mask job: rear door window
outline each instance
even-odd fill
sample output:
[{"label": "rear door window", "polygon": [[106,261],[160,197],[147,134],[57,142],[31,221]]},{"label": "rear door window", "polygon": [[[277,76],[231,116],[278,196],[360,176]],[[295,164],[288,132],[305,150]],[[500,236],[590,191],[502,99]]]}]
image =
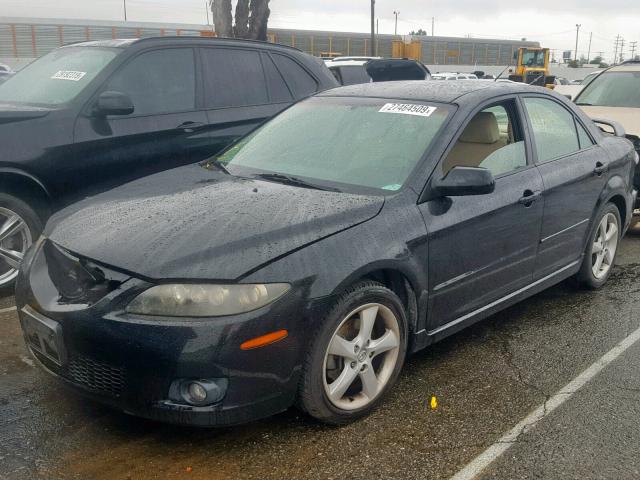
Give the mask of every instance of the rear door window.
[{"label": "rear door window", "polygon": [[265,75],[260,58],[260,54],[255,51],[241,49],[221,48],[202,48],[203,74],[205,89],[205,104],[207,108],[214,108],[235,107],[265,104],[269,103]]},{"label": "rear door window", "polygon": [[537,152],[538,163],[543,163],[579,151],[580,147],[576,127],[576,122],[573,114],[554,101],[543,98],[531,97],[523,99],[529,117]]},{"label": "rear door window", "polygon": [[113,76],[102,90],[107,91],[118,91],[124,93],[130,97],[134,106],[134,115],[147,115],[191,111],[195,109],[196,83],[194,51],[190,48],[175,48],[150,51],[139,55],[129,62]]},{"label": "rear door window", "polygon": [[578,132],[580,148],[585,149],[590,147],[594,144],[591,138],[586,131],[579,122],[576,121],[576,125]]},{"label": "rear door window", "polygon": [[310,95],[314,93],[318,90],[318,85],[315,79],[302,67],[292,59],[286,56],[278,54],[273,54],[273,58],[276,64],[292,91],[296,99],[299,99]]}]

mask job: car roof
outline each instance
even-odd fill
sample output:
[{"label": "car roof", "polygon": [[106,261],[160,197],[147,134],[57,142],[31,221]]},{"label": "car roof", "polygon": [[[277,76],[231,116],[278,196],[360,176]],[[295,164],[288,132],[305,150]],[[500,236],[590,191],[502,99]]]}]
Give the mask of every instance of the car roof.
[{"label": "car roof", "polygon": [[612,72],[619,71],[625,72],[636,71],[640,71],[640,62],[626,62],[619,65],[614,66],[608,69],[607,71],[614,71]]},{"label": "car roof", "polygon": [[143,44],[173,44],[182,42],[191,44],[195,43],[205,45],[212,44],[253,47],[260,46],[265,48],[282,49],[290,50],[299,53],[303,52],[295,47],[274,43],[255,40],[214,37],[207,37],[184,35],[182,36],[154,36],[141,38],[127,39],[115,39],[77,42],[68,44],[62,47],[98,47],[127,48],[136,45]]},{"label": "car roof", "polygon": [[383,57],[377,56],[378,57],[364,56],[343,56],[339,57],[336,57],[331,60],[335,62],[356,61],[365,61],[365,62],[372,59],[383,59]]},{"label": "car roof", "polygon": [[454,82],[440,82],[425,80],[414,80],[412,81],[403,81],[368,83],[339,87],[321,93],[316,96],[368,97],[422,101],[430,101],[442,103],[452,103],[465,95],[477,92],[481,97],[483,92],[487,98],[506,94],[522,92],[545,92],[549,95],[549,90],[539,87],[535,87],[520,83],[509,83],[488,81],[482,82],[475,80],[461,80]]},{"label": "car roof", "polygon": [[355,66],[362,66],[368,62],[368,60],[345,60],[335,61],[336,60],[329,62],[325,62],[328,68],[336,67]]}]

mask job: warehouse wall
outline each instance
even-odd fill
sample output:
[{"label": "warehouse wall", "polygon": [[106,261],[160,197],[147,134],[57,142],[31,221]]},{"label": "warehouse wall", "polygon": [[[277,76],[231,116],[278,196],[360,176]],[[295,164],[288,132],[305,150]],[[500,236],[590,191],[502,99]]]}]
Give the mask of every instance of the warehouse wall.
[{"label": "warehouse wall", "polygon": [[[152,36],[181,35],[212,36],[212,26],[202,25],[145,23],[141,22],[120,22],[0,17],[0,58],[11,59],[10,64],[23,65],[25,59],[38,57],[62,45],[75,42],[119,38],[139,38]],[[505,65],[511,61],[514,49],[524,46],[539,46],[538,42],[529,42],[466,38],[442,37],[413,37],[422,43],[422,63],[441,65]],[[351,55],[369,55],[370,37],[362,33],[269,29],[269,41],[292,46],[316,56],[332,54]],[[392,42],[400,37],[389,35],[378,35],[376,43],[377,56],[390,57],[392,53]]]}]

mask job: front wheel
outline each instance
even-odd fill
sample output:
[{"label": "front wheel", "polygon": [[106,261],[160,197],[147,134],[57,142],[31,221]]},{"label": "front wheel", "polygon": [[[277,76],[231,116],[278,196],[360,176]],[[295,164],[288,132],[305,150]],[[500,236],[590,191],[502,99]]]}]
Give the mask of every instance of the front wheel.
[{"label": "front wheel", "polygon": [[37,214],[31,207],[21,200],[11,195],[0,193],[0,290],[11,287],[17,277],[20,265],[27,250],[37,238],[42,229],[42,224]]},{"label": "front wheel", "polygon": [[602,287],[606,282],[610,274],[614,264],[622,230],[621,225],[620,214],[616,206],[609,203],[604,206],[600,211],[597,217],[591,232],[586,248],[582,266],[578,274],[578,279],[580,283],[588,288],[596,289]]},{"label": "front wheel", "polygon": [[324,321],[312,342],[305,362],[298,403],[310,415],[323,422],[333,424],[345,424],[364,416],[372,411],[395,382],[404,362],[407,343],[407,323],[403,305],[395,293],[376,282],[366,281],[355,285],[340,297]]}]

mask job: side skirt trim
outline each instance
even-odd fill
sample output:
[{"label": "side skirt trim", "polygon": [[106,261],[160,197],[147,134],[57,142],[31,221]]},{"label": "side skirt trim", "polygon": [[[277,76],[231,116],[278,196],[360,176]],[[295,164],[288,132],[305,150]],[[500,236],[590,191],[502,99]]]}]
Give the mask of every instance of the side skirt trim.
[{"label": "side skirt trim", "polygon": [[542,284],[555,277],[577,266],[581,260],[577,260],[546,276],[534,282],[527,286],[513,292],[497,300],[482,307],[459,318],[426,333],[430,336],[436,335],[476,316],[501,304],[506,302],[515,297]]}]

